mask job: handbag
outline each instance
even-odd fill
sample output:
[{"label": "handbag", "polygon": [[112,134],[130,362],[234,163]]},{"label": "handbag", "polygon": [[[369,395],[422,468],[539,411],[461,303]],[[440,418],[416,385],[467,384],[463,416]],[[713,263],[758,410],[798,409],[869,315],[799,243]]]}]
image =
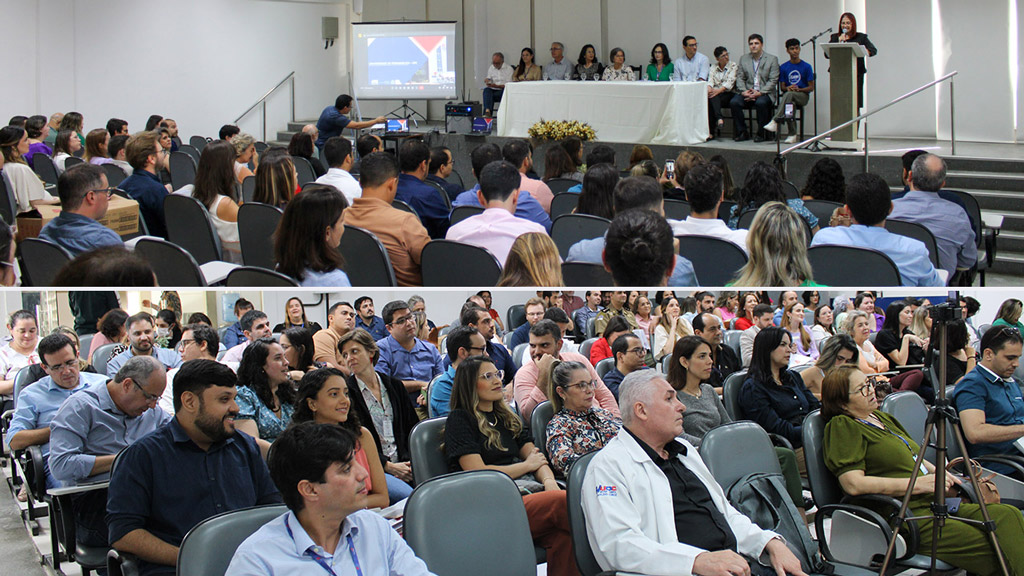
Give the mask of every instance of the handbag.
[{"label": "handbag", "polygon": [[[970,465],[974,471],[978,474],[978,484],[981,494],[971,494],[975,501],[981,500],[986,504],[999,504],[1001,499],[997,485],[992,481],[997,474],[994,472],[986,476],[981,475],[982,466],[973,460],[969,460]],[[946,466],[946,470],[951,472],[957,466],[965,462],[963,456],[950,461]],[[972,487],[968,481],[960,487],[969,493]]]}]

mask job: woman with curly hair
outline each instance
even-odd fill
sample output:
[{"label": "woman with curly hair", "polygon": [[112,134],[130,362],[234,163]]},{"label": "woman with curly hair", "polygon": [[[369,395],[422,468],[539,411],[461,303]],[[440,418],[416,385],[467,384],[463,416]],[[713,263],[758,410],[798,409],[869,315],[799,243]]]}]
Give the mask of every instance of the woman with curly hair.
[{"label": "woman with curly hair", "polygon": [[780,202],[785,203],[791,208],[807,223],[812,235],[818,231],[819,227],[818,219],[805,207],[802,200],[796,199],[786,199],[783,189],[782,179],[777,169],[765,162],[759,161],[751,165],[746,174],[743,187],[740,191],[736,206],[731,208],[728,226],[733,229],[737,229],[740,217],[744,212],[756,211],[769,202]]},{"label": "woman with curly hair", "polygon": [[846,196],[846,187],[843,169],[836,160],[826,157],[817,161],[813,166],[801,194],[802,199],[807,200],[812,199],[830,201],[845,204]]},{"label": "woman with curly hair", "polygon": [[261,446],[265,443],[272,443],[287,427],[294,411],[295,395],[294,383],[290,377],[288,361],[281,345],[271,338],[261,338],[252,342],[244,351],[238,369],[238,391],[236,399],[239,409],[236,419],[236,428],[261,442]]},{"label": "woman with curly hair", "polygon": [[[110,310],[100,317],[97,323],[97,327],[98,331],[92,339],[87,358],[90,363],[95,350],[104,345],[114,343],[123,344],[127,331],[124,324],[129,316],[124,310],[117,308]],[[121,351],[111,355],[112,357]]]}]

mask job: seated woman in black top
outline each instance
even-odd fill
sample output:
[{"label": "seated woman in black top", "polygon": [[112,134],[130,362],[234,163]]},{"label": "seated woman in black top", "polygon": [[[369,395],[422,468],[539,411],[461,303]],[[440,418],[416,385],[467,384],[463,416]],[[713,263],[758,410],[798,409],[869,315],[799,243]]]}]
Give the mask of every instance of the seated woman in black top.
[{"label": "seated woman in black top", "polygon": [[299,132],[292,136],[288,146],[289,156],[303,158],[309,161],[317,178],[326,174],[326,170],[318,157],[314,156],[314,142],[310,134]]},{"label": "seated woman in black top", "polygon": [[820,403],[804,385],[799,373],[788,369],[790,356],[794,349],[790,334],[782,328],[770,327],[760,331],[755,338],[748,376],[739,393],[739,404],[746,417],[756,422],[769,432],[784,437],[792,444],[797,455],[798,465],[803,475],[805,468],[802,446],[801,427],[805,415],[820,407]]},{"label": "seated woman in black top", "polygon": [[[963,320],[959,319],[947,323],[947,368],[945,386],[949,387],[959,382],[964,376],[975,368],[977,364],[976,351],[970,344],[967,326]],[[938,348],[940,340],[939,335],[940,323],[934,323],[929,341],[929,351],[932,369],[938,371]]]},{"label": "seated woman in black top", "polygon": [[919,369],[902,369],[898,367],[924,364],[925,352],[928,342],[915,335],[911,328],[914,313],[909,303],[903,299],[892,303],[887,307],[882,327],[876,335],[874,345],[877,351],[885,356],[891,368],[901,371],[900,376],[890,381],[894,391],[915,391],[929,404],[934,402],[935,391],[925,380],[923,372]]},{"label": "seated woman in black top", "polygon": [[524,496],[524,504],[536,544],[546,548],[549,572],[553,574],[577,574],[569,529],[565,494],[555,481],[554,474],[545,457],[534,445],[529,430],[504,401],[501,372],[488,357],[475,356],[463,360],[456,369],[451,398],[451,408],[444,430],[444,451],[452,471],[491,469],[507,473],[524,489],[527,477],[532,476],[532,489],[544,489]]}]

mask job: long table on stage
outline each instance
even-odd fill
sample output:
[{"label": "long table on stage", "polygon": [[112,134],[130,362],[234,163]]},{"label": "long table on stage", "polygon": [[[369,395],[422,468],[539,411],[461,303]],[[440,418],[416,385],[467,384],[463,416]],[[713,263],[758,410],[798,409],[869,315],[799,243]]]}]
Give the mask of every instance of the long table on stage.
[{"label": "long table on stage", "polygon": [[498,135],[508,137],[528,137],[528,129],[539,120],[575,120],[591,124],[601,141],[667,145],[688,145],[706,142],[708,135],[707,105],[707,84],[703,82],[647,82],[537,81],[510,83],[506,85],[496,119]]}]

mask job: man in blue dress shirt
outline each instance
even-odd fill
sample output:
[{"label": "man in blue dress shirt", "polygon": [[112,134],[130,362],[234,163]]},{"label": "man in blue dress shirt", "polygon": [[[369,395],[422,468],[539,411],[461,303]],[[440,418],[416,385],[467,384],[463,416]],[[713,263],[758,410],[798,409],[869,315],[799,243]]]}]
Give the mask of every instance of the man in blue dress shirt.
[{"label": "man in blue dress shirt", "polygon": [[487,355],[487,342],[477,329],[462,324],[448,333],[445,341],[447,354],[451,363],[444,372],[433,383],[430,387],[430,396],[429,400],[432,417],[447,416],[450,410],[450,400],[456,371],[460,363],[468,357]]},{"label": "man in blue dress shirt", "polygon": [[290,511],[266,524],[243,542],[236,550],[225,576],[295,576],[315,574],[377,576],[390,575],[415,576],[430,575],[428,569],[384,518],[366,509],[368,471],[354,459],[356,437],[339,426],[307,422],[289,428],[275,441],[268,458],[269,472]]},{"label": "man in blue dress shirt", "polygon": [[[517,217],[532,221],[542,225],[550,232],[552,222],[548,214],[537,200],[527,191],[520,188],[514,215]],[[493,143],[485,143],[474,149],[471,153],[471,160],[474,176],[478,179],[484,167],[492,162],[503,161],[502,149]],[[459,194],[452,203],[453,208],[465,205],[483,207],[478,196],[480,188],[478,184],[471,189]]]},{"label": "man in blue dress shirt", "polygon": [[240,409],[235,401],[237,377],[230,368],[213,360],[199,359],[186,362],[173,378],[175,417],[153,433],[139,440],[125,450],[111,479],[107,508],[110,541],[115,549],[139,556],[141,575],[174,574],[179,547],[186,533],[201,521],[218,514],[247,507],[281,502],[281,497],[273,483],[255,440],[236,430],[234,419]]},{"label": "man in blue dress shirt", "polygon": [[373,337],[375,341],[386,338],[388,334],[382,318],[375,316],[375,312],[373,299],[369,296],[361,296],[354,301],[354,306],[357,312],[355,323],[355,327],[365,329]]},{"label": "man in blue dress shirt", "polygon": [[379,348],[379,357],[376,367],[377,371],[402,381],[414,405],[421,405],[425,403],[420,394],[421,390],[436,376],[445,370],[436,346],[415,337],[416,327],[415,318],[406,301],[398,300],[387,303],[382,312],[382,317],[389,332],[389,336],[376,342]]},{"label": "man in blue dress shirt", "polygon": [[49,335],[40,340],[37,349],[41,365],[47,376],[22,390],[7,435],[11,450],[22,450],[34,445],[41,445],[47,489],[60,486],[50,472],[47,460],[50,450],[50,424],[63,402],[72,395],[91,385],[107,381],[104,375],[79,372],[78,351],[73,341],[66,335],[58,333]]},{"label": "man in blue dress shirt", "polygon": [[332,137],[341,136],[344,129],[349,128],[358,130],[371,127],[375,124],[384,123],[386,119],[382,116],[366,121],[352,121],[346,116],[351,112],[353,97],[343,93],[337,97],[334,105],[326,107],[322,112],[316,124],[319,135],[315,143],[318,149],[322,149],[327,140]]},{"label": "man in blue dress shirt", "polygon": [[903,286],[941,286],[945,284],[931,262],[927,248],[924,243],[918,240],[889,232],[884,226],[886,218],[892,210],[891,192],[887,183],[877,175],[867,173],[855,175],[847,183],[846,209],[851,215],[851,225],[847,227],[840,226],[823,228],[814,236],[811,246],[831,244],[875,249],[889,256],[899,269]]},{"label": "man in blue dress shirt", "polygon": [[428,173],[430,161],[430,149],[423,141],[416,139],[409,139],[402,144],[399,152],[400,174],[395,198],[409,204],[416,212],[432,239],[444,238],[449,225],[449,208],[438,190],[424,181]]},{"label": "man in blue dress shirt", "polygon": [[69,169],[59,177],[57,187],[62,209],[60,213],[43,227],[39,234],[40,238],[62,246],[74,256],[101,247],[124,245],[118,233],[98,222],[106,214],[112,192],[103,169],[99,166],[84,164]]},{"label": "man in blue dress shirt", "polygon": [[110,359],[107,364],[106,371],[108,377],[113,377],[124,364],[134,356],[153,356],[162,363],[167,370],[181,366],[181,357],[176,351],[155,346],[154,333],[155,322],[151,314],[140,312],[128,318],[125,323],[130,344],[128,349]]},{"label": "man in blue dress shirt", "polygon": [[673,73],[670,80],[677,81],[685,81],[690,82],[707,81],[710,67],[707,57],[697,51],[698,43],[695,37],[687,35],[683,40],[684,55],[673,62]]}]

